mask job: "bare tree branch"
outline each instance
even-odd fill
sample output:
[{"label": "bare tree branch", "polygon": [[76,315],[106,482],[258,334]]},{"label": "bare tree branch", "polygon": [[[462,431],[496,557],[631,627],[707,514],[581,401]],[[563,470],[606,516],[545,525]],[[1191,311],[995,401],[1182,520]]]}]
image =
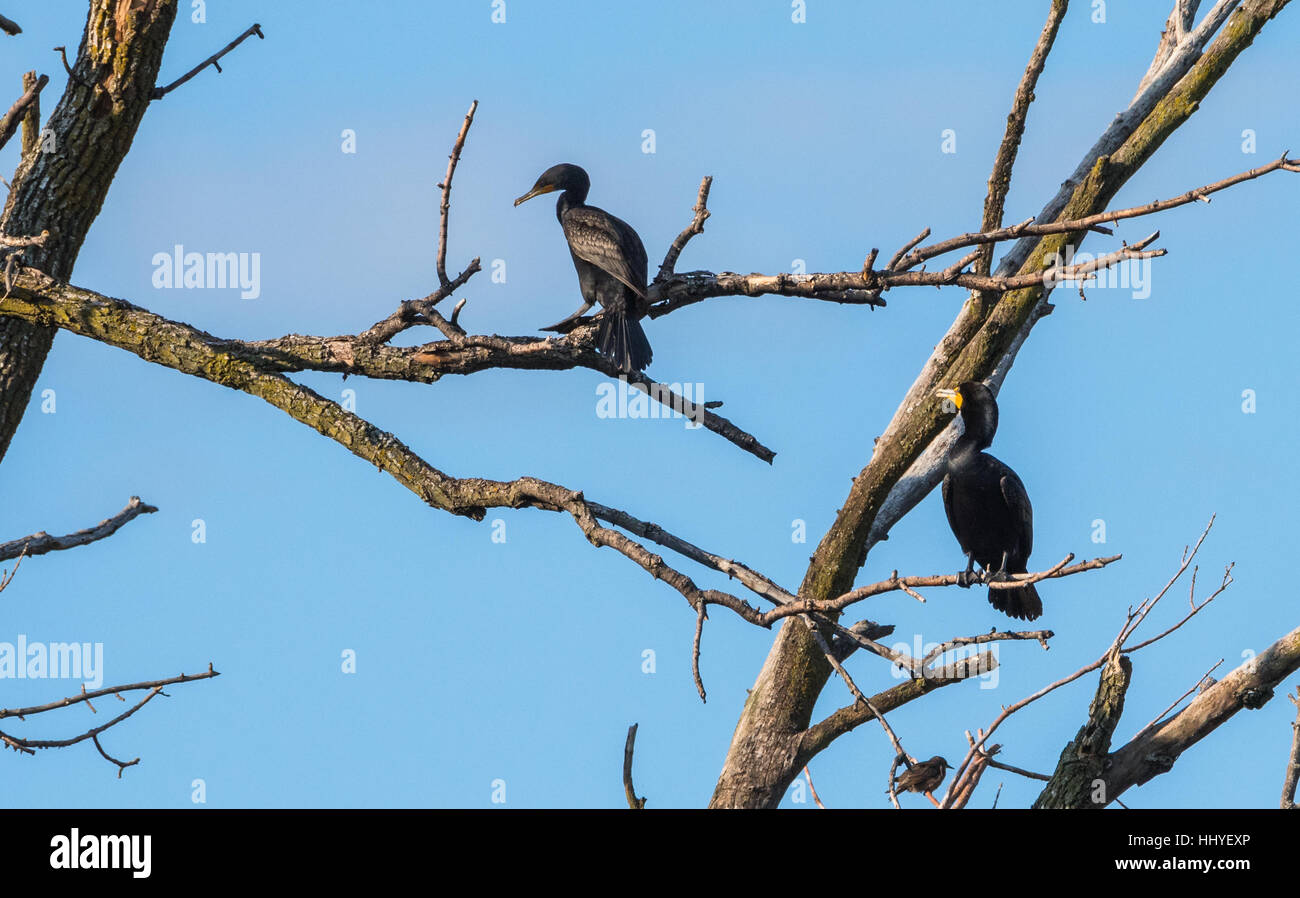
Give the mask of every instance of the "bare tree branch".
[{"label": "bare tree branch", "polygon": [[[1013,167],[1023,135],[1029,107],[1034,98],[1034,91],[1068,6],[1068,0],[1052,0],[1050,11],[1014,96],[1011,112],[1008,116],[1006,130],[996,156],[989,180],[981,227],[985,232],[998,228],[1002,222],[1006,194],[1009,189]],[[982,248],[975,270],[979,274],[988,274],[991,269],[993,247],[991,243]]]},{"label": "bare tree branch", "polygon": [[675,239],[667,252],[654,281],[658,282],[673,274],[678,257],[692,237],[703,232],[704,224],[710,214],[707,208],[707,202],[712,182],[712,176],[705,176],[701,182],[696,203],[693,209],[694,215],[692,221]]},{"label": "bare tree branch", "polygon": [[1300,172],[1300,163],[1283,153],[1279,158],[1263,166],[1257,167],[1186,192],[1175,197],[1125,209],[1104,212],[1072,220],[1037,223],[1032,218],[1010,227],[986,229],[983,233],[963,234],[910,252],[899,264],[900,270],[907,270],[936,256],[974,245],[985,245],[1015,238],[1069,233],[1087,230],[1098,230],[1102,233],[1110,234],[1102,225],[1161,212],[1194,202],[1209,202],[1208,195],[1275,171]]},{"label": "bare tree branch", "polygon": [[17,560],[13,568],[9,570],[0,570],[0,594],[10,585],[15,576],[25,556],[25,546],[24,550],[17,556]]},{"label": "bare tree branch", "polygon": [[138,496],[133,496],[121,511],[96,525],[65,536],[51,536],[43,530],[31,535],[0,544],[0,561],[16,558],[23,554],[34,556],[84,545],[109,537],[125,524],[141,514],[155,513],[158,509],[141,501]]},{"label": "bare tree branch", "polygon": [[699,666],[701,642],[704,622],[707,618],[707,603],[703,601],[698,603],[696,625],[694,635],[692,651],[692,670],[694,682],[702,702],[706,702],[707,698],[705,688],[703,684]]},{"label": "bare tree branch", "polygon": [[80,86],[85,86],[75,74],[67,59],[65,46],[55,46],[52,51],[59,53],[66,74],[71,82]]},{"label": "bare tree branch", "polygon": [[11,710],[0,710],[0,719],[15,717],[21,720],[28,716],[84,702],[94,710],[89,704],[89,699],[104,695],[115,695],[121,700],[121,693],[145,689],[149,690],[145,697],[121,714],[106,723],[71,738],[55,740],[39,740],[22,738],[0,731],[0,742],[17,752],[32,755],[38,750],[67,747],[91,739],[102,756],[118,766],[118,775],[120,779],[122,770],[139,762],[139,758],[129,762],[122,762],[109,755],[98,742],[99,735],[130,717],[157,695],[164,694],[162,690],[165,686],[212,678],[221,675],[209,664],[208,671],[194,675],[182,674],[176,677],[153,681],[119,686],[88,692],[83,689],[81,694],[41,706]]},{"label": "bare tree branch", "polygon": [[1300,687],[1297,687],[1296,696],[1288,696],[1289,700],[1298,707],[1296,719],[1291,725],[1293,730],[1293,742],[1286,770],[1280,806],[1284,810],[1294,810],[1298,808],[1295,799],[1297,784],[1300,779]]},{"label": "bare tree branch", "polygon": [[455,169],[457,165],[478,104],[476,99],[470,106],[452,149],[444,179],[438,186],[441,192],[439,236],[436,267],[440,286],[446,288],[451,283],[447,275],[445,262],[446,258],[451,187]]},{"label": "bare tree branch", "polygon": [[637,798],[632,777],[633,757],[635,740],[638,724],[634,723],[629,728],[625,744],[623,770],[623,782],[626,796],[630,809],[637,810],[644,809],[646,802],[646,798]]},{"label": "bare tree branch", "polygon": [[987,762],[987,766],[1013,773],[1026,778],[1042,781],[1050,781],[1050,777],[1046,775],[1027,770],[1004,763],[993,759],[994,750],[1000,748],[1000,746],[990,746],[986,753],[989,757]]},{"label": "bare tree branch", "polygon": [[131,766],[137,765],[141,760],[138,756],[130,762],[124,762],[117,759],[107,753],[99,742],[98,735],[92,735],[92,741],[98,751],[105,759],[118,766],[118,778],[121,778],[123,770]]},{"label": "bare tree branch", "polygon": [[[961,584],[961,575],[954,574],[928,576],[894,577],[854,589],[836,598],[824,601],[807,599],[800,600],[805,610],[827,613],[837,612],[867,598],[906,588],[946,587]],[[1002,583],[991,580],[988,571],[975,576],[970,582],[987,584],[992,588],[1017,588],[1029,583],[1037,583],[1044,579],[1066,577],[1086,571],[1102,568],[1121,559],[1122,555],[1096,558],[1067,567],[1066,563],[1073,558],[1072,553],[1062,562],[1045,571],[1033,573],[1008,575],[1009,579]]]},{"label": "bare tree branch", "polygon": [[809,789],[811,795],[815,803],[819,809],[827,809],[820,799],[816,791],[807,766],[804,766],[803,770]]},{"label": "bare tree branch", "polygon": [[1140,82],[1134,97],[1135,102],[1160,72],[1176,49],[1182,44],[1193,27],[1195,15],[1200,4],[1200,0],[1175,0],[1173,8],[1168,18],[1148,71]]},{"label": "bare tree branch", "polygon": [[48,75],[42,75],[27,87],[25,91],[0,120],[0,149],[4,146],[17,130],[19,123],[23,121],[29,107],[38,102],[39,94],[49,82]]},{"label": "bare tree branch", "polygon": [[0,709],[0,719],[13,718],[23,720],[27,717],[72,706],[84,702],[88,703],[95,698],[127,692],[158,688],[219,676],[210,663],[207,671],[194,675],[182,674],[171,678],[113,686],[90,691],[83,690],[77,695],[40,705],[11,709]]},{"label": "bare tree branch", "polygon": [[22,123],[22,135],[21,152],[24,157],[36,151],[40,145],[40,123],[41,119],[39,94],[40,90],[40,81],[34,70],[23,74],[23,88],[25,93],[34,89],[38,93],[27,107]]},{"label": "bare tree branch", "polygon": [[255,23],[225,47],[205,60],[175,81],[164,87],[155,87],[151,95],[151,99],[157,100],[184,84],[210,65],[220,73],[222,72],[219,60],[234,49],[247,38],[255,34],[261,39],[266,39],[262,32],[260,24]]}]

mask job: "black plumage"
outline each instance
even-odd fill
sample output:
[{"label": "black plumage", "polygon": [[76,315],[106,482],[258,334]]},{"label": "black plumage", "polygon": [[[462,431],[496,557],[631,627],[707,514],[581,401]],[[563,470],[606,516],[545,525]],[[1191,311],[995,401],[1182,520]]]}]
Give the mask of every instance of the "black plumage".
[{"label": "black plumage", "polygon": [[925,794],[930,794],[941,785],[946,775],[946,771],[950,766],[946,760],[938,755],[927,761],[918,762],[898,777],[895,785],[896,791],[908,791]]},{"label": "black plumage", "polygon": [[589,176],[580,166],[561,163],[549,169],[540,176],[530,191],[515,201],[515,206],[535,196],[559,190],[556,213],[567,241],[578,277],[584,304],[578,311],[546,330],[568,330],[597,302],[603,308],[598,335],[599,351],[626,373],[641,372],[652,362],[652,350],[640,323],[647,311],[647,254],[637,232],[627,223],[603,210],[585,203],[590,187]]},{"label": "black plumage", "polygon": [[[959,410],[965,428],[949,452],[942,492],[945,511],[951,528],[968,560],[965,575],[969,576],[976,561],[996,579],[1008,574],[1026,573],[1033,542],[1033,510],[1024,486],[1012,468],[983,450],[991,445],[998,423],[998,408],[992,392],[985,384],[967,380],[955,390],[941,390],[938,394],[953,401]],[[1042,603],[1033,584],[1018,588],[989,590],[988,597],[993,607],[1016,619],[1033,620],[1042,615]]]}]

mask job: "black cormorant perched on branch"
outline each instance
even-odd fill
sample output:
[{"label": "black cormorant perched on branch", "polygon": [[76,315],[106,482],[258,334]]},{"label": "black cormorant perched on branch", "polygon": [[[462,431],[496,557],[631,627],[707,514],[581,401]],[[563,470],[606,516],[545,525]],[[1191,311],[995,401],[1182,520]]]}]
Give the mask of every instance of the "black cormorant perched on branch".
[{"label": "black cormorant perched on branch", "polygon": [[[992,391],[985,384],[967,380],[955,390],[940,390],[937,394],[952,401],[959,411],[965,428],[948,455],[942,495],[948,521],[968,561],[964,577],[969,578],[976,562],[995,579],[1005,579],[1007,574],[1025,573],[1033,542],[1032,506],[1022,481],[1008,465],[982,450],[990,446],[998,425],[998,408]],[[989,589],[988,598],[993,607],[1017,619],[1034,620],[1042,614],[1042,603],[1033,584],[1013,589]]]},{"label": "black cormorant perched on branch", "polygon": [[647,255],[641,240],[633,228],[625,222],[601,209],[584,204],[590,188],[589,176],[581,167],[567,163],[553,166],[542,174],[530,190],[514,202],[515,207],[534,196],[563,190],[557,202],[556,213],[569,246],[580,284],[584,305],[567,318],[545,330],[566,330],[597,302],[604,308],[598,335],[599,350],[626,373],[642,372],[652,362],[652,351],[639,320],[647,311]]}]

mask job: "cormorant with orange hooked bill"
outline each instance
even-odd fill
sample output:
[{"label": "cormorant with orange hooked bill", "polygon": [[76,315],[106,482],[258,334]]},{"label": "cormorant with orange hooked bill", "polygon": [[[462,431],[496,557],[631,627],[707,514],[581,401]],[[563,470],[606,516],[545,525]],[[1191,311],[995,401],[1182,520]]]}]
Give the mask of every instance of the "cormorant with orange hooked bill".
[{"label": "cormorant with orange hooked bill", "polygon": [[[951,400],[960,412],[964,429],[949,453],[941,492],[948,521],[968,561],[962,585],[968,585],[975,561],[995,580],[1006,580],[1008,574],[1026,573],[1033,542],[1033,509],[1022,481],[1010,467],[983,450],[991,445],[998,423],[998,407],[992,391],[982,382],[969,381],[961,383],[956,390],[940,390],[937,395]],[[1033,620],[1042,614],[1042,603],[1033,584],[1017,588],[989,589],[988,598],[993,607],[1016,619]]]}]

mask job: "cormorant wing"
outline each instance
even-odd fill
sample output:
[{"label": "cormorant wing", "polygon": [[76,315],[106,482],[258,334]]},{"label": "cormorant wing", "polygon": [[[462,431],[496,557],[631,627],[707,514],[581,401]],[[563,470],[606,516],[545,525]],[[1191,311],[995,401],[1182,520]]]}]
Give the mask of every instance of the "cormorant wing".
[{"label": "cormorant wing", "polygon": [[[950,477],[945,476],[942,482],[941,488],[941,492],[945,513],[951,529],[956,536],[960,531],[959,523],[956,518],[956,514],[951,497],[952,490]],[[959,545],[964,553],[968,551],[966,546],[962,544],[959,536]]]},{"label": "cormorant wing", "polygon": [[630,288],[642,299],[646,299],[647,257],[642,241],[631,226],[603,210],[589,206],[580,206],[566,210],[561,220],[564,234],[574,255],[606,272]]},{"label": "cormorant wing", "polygon": [[1013,516],[1018,519],[1021,526],[1020,534],[1023,539],[1024,558],[1027,560],[1032,551],[1033,535],[1033,517],[1032,506],[1023,483],[1013,471],[1007,468],[1000,481],[1001,492]]}]

